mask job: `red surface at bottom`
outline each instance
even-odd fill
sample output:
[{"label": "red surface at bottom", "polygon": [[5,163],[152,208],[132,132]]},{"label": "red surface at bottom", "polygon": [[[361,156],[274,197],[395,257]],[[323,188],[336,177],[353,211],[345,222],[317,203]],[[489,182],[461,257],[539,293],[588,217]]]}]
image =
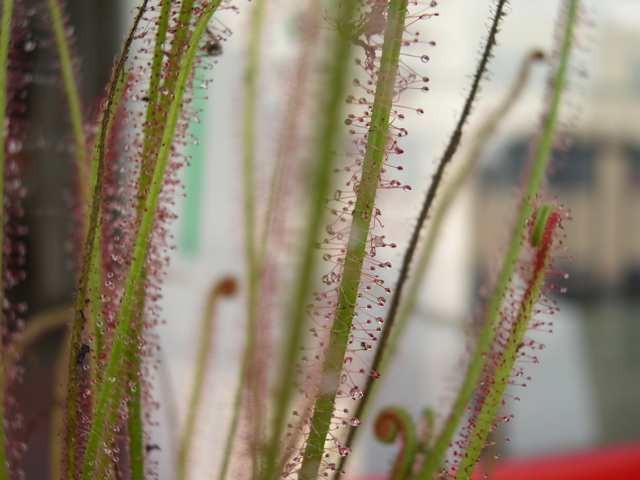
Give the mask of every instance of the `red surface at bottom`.
[{"label": "red surface at bottom", "polygon": [[[523,460],[516,460],[508,461],[496,466],[489,480],[640,480],[640,445],[628,445],[569,455],[547,457]],[[482,479],[481,474],[475,478]]]},{"label": "red surface at bottom", "polygon": [[[519,460],[511,460],[499,463],[491,473],[488,480],[640,480],[640,444],[634,444],[597,450],[569,455],[553,456]],[[478,470],[472,479],[481,480],[485,477]],[[364,480],[382,480],[387,477],[371,476]]]}]

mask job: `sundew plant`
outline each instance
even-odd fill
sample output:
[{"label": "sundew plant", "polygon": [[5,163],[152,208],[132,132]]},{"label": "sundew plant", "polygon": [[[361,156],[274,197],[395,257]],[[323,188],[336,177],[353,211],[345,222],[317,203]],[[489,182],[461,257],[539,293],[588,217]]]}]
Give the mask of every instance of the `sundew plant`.
[{"label": "sundew plant", "polygon": [[[226,0],[142,0],[132,13],[128,31],[95,115],[78,92],[83,76],[62,0],[46,0],[35,10],[23,0],[3,0],[0,28],[0,108],[5,115],[0,151],[2,286],[3,293],[0,392],[0,479],[21,478],[30,456],[29,445],[21,441],[22,409],[11,390],[20,381],[21,356],[37,338],[56,326],[67,332],[50,387],[55,392],[50,443],[51,479],[195,478],[192,455],[196,426],[207,421],[228,429],[224,443],[207,447],[221,453],[221,462],[206,478],[250,478],[255,480],[335,478],[353,475],[350,464],[370,420],[377,440],[400,445],[395,461],[386,474],[395,480],[470,479],[494,430],[511,416],[503,409],[506,393],[529,382],[528,365],[545,359],[529,332],[551,329],[547,315],[557,308],[550,295],[557,282],[553,258],[561,251],[567,211],[545,192],[545,177],[568,84],[575,30],[582,14],[579,0],[561,0],[553,52],[522,52],[523,64],[512,87],[475,133],[467,128],[487,76],[510,6],[506,0],[492,2],[476,65],[469,65],[469,84],[454,128],[439,158],[425,160],[436,166],[431,177],[407,179],[403,169],[420,156],[406,153],[407,120],[418,121],[429,113],[416,102],[439,91],[430,81],[430,60],[445,39],[426,37],[430,22],[446,22],[435,0],[301,0],[296,6],[297,52],[290,79],[283,79],[282,114],[275,122],[278,135],[267,181],[256,173],[261,117],[263,59],[270,45],[265,39],[266,24],[285,20],[282,2]],[[424,416],[414,419],[404,406],[401,391],[395,403],[378,412],[369,410],[413,311],[443,220],[461,187],[473,176],[484,147],[526,87],[529,71],[534,63],[546,63],[549,77],[543,110],[519,193],[514,196],[507,245],[495,247],[500,263],[478,306],[457,389],[446,408],[424,404]],[[153,432],[160,397],[150,379],[158,361],[158,336],[163,320],[159,302],[174,243],[169,229],[182,194],[181,171],[189,162],[190,124],[200,121],[196,99],[216,88],[216,66],[233,38],[223,19],[230,11],[245,17],[248,28],[240,113],[228,127],[242,131],[241,158],[216,158],[215,149],[207,161],[241,163],[244,277],[219,275],[219,281],[211,288],[196,337],[194,374],[186,411],[174,444],[160,445]],[[26,306],[10,301],[12,290],[23,280],[25,251],[21,226],[23,196],[20,153],[29,126],[23,115],[30,78],[22,53],[33,46],[28,18],[41,15],[49,29],[38,33],[55,46],[59,88],[65,93],[69,160],[75,167],[73,257],[74,301],[64,313],[44,322],[21,322]],[[223,418],[203,401],[204,382],[211,371],[219,303],[242,301],[244,317],[236,322],[244,340],[231,418]],[[379,201],[382,195],[400,199],[410,191],[422,198],[409,238],[397,238]],[[172,471],[159,470],[159,457],[171,457]],[[234,215],[230,205],[216,205],[217,215]],[[268,193],[263,203],[256,194],[264,188]],[[207,136],[226,135],[218,129]],[[453,177],[448,167],[458,163]]]}]

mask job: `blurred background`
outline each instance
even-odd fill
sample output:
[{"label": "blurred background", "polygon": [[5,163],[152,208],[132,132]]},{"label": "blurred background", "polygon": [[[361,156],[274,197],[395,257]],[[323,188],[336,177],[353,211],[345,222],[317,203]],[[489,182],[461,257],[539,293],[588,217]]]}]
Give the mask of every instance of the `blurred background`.
[{"label": "blurred background", "polygon": [[[561,311],[553,316],[554,332],[535,337],[546,345],[540,364],[527,369],[533,380],[506,409],[516,417],[501,429],[495,453],[505,459],[559,454],[640,442],[640,323],[640,50],[640,5],[637,0],[586,3],[557,147],[546,193],[567,207],[573,219],[566,224],[567,239],[556,266],[568,275],[565,292],[556,296]],[[176,430],[181,424],[193,375],[197,329],[209,287],[224,274],[243,275],[241,175],[240,107],[249,2],[241,1],[240,14],[225,12],[221,18],[233,31],[212,74],[213,82],[208,92],[195,95],[203,114],[191,132],[199,140],[188,147],[192,162],[183,175],[185,195],[175,207],[180,218],[173,226],[177,249],[167,275],[162,303],[165,325],[160,327],[161,365],[154,378],[160,408],[154,412],[155,442],[163,448],[160,478],[170,478]],[[548,71],[544,64],[535,68],[529,87],[486,150],[479,174],[465,187],[447,221],[412,323],[376,403],[403,403],[417,416],[426,404],[446,413],[468,345],[465,329],[474,313],[474,303],[504,250],[520,178],[529,143],[539,128]],[[71,134],[63,119],[65,106],[54,60],[53,44],[39,15],[32,17],[36,48],[26,53],[36,59],[29,109],[32,126],[25,148],[26,206],[28,275],[15,296],[28,304],[30,318],[69,304],[73,292],[69,208],[73,182],[71,156],[59,139]],[[430,93],[410,93],[406,102],[424,108],[425,114],[407,121],[403,180],[413,186],[412,193],[382,195],[386,235],[402,247],[410,232],[428,179],[460,111],[486,28],[491,1],[442,0],[438,16],[420,27],[425,37],[438,43],[429,49]],[[200,423],[194,448],[193,478],[208,478],[217,467],[225,437],[243,343],[243,306],[239,300],[221,305],[216,336],[215,368],[207,380],[207,422]],[[133,16],[134,1],[68,0],[69,23],[75,31],[85,109],[90,112],[98,105],[116,53]],[[508,89],[524,56],[533,48],[551,49],[559,0],[512,0],[490,71],[467,132],[469,137]],[[298,38],[294,27],[299,5],[296,1],[273,0],[263,44],[259,180],[261,199],[266,198],[277,128],[287,91],[281,79],[290,76]],[[48,377],[62,334],[45,339],[26,359],[24,383],[18,387],[24,411],[40,412],[28,436],[27,478],[47,478],[47,421],[39,421],[51,403]],[[366,443],[354,451],[353,472],[372,474],[387,471],[396,449],[376,444],[368,430]]]}]

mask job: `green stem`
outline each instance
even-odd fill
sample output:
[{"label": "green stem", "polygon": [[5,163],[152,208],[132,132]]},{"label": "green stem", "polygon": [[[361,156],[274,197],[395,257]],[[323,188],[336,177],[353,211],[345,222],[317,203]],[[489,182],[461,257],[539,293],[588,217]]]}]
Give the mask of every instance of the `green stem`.
[{"label": "green stem", "polygon": [[[372,366],[375,371],[380,364],[386,352],[388,341],[394,330],[405,288],[417,249],[421,234],[427,221],[447,167],[450,163],[458,150],[464,134],[464,127],[467,122],[480,89],[480,84],[485,74],[495,46],[501,20],[505,13],[506,0],[498,0],[487,40],[479,62],[476,68],[471,86],[460,115],[446,147],[439,161],[438,166],[430,184],[421,207],[415,227],[411,235],[408,246],[405,252],[398,277],[386,316],[384,329],[380,337]],[[363,399],[359,404],[356,411],[357,418],[366,413],[365,409],[369,403],[369,394],[375,386],[373,377],[369,377],[365,386]],[[357,432],[356,428],[350,428],[345,444],[351,447]],[[336,476],[339,478],[344,470],[349,457],[345,457],[340,460]]]},{"label": "green stem", "polygon": [[393,103],[398,66],[407,10],[408,0],[390,0],[379,71],[367,140],[367,147],[355,205],[339,291],[339,299],[323,366],[321,382],[322,390],[316,402],[310,426],[310,433],[305,450],[300,473],[300,479],[316,478],[324,452],[325,441],[333,415],[335,401],[357,301],[363,262],[366,254],[367,237],[372,216],[381,170],[385,157],[390,119],[390,113]]},{"label": "green stem", "polygon": [[[456,480],[469,480],[474,467],[477,462],[486,443],[487,438],[493,428],[495,418],[502,404],[502,399],[510,378],[531,319],[533,314],[533,309],[541,296],[548,264],[552,242],[552,235],[559,218],[557,213],[551,218],[539,208],[536,224],[540,226],[544,239],[536,252],[533,276],[522,299],[519,311],[504,348],[498,355],[495,368],[488,383],[488,390],[478,414],[474,419],[473,426],[469,433],[469,441],[458,467]],[[551,209],[546,210],[551,214]]]},{"label": "green stem", "polygon": [[76,166],[79,178],[79,189],[81,197],[81,205],[86,208],[89,195],[89,174],[87,166],[86,151],[87,145],[79,92],[75,77],[71,54],[67,38],[59,0],[48,0],[49,10],[60,63],[65,91],[71,120],[75,146]]},{"label": "green stem", "polygon": [[177,466],[177,480],[187,480],[188,461],[201,402],[207,372],[210,368],[209,361],[213,353],[212,341],[215,323],[215,309],[221,296],[233,296],[236,292],[237,286],[233,279],[227,278],[215,284],[208,295],[206,307],[202,316],[201,327],[198,333],[199,343],[193,387],[191,393],[184,430],[178,451]]},{"label": "green stem", "polygon": [[[160,101],[160,85],[162,77],[163,60],[165,56],[164,47],[166,41],[171,13],[171,0],[162,0],[154,44],[154,48],[149,85],[147,93],[147,106],[144,127],[144,138],[140,176],[138,186],[139,199],[138,204],[138,218],[142,213],[145,203],[145,199],[151,178],[150,172],[154,169],[153,162],[158,151],[157,142],[162,132],[163,120],[162,106],[170,103],[167,95],[163,96],[163,102]],[[133,388],[128,400],[128,435],[131,466],[132,480],[142,480],[144,476],[144,468],[142,392],[142,384],[140,375],[141,361],[138,349],[134,342],[127,353],[131,369],[128,376]],[[143,324],[142,318],[145,306],[144,295],[144,289],[140,287],[138,297],[135,301],[138,309],[136,316],[140,319],[133,324],[133,338],[142,338]],[[174,44],[178,43],[183,48],[188,30],[188,20],[183,24],[179,23],[174,38]],[[175,78],[178,73],[177,69],[169,73]],[[146,272],[143,271],[141,283],[146,279]],[[190,7],[189,2],[185,2],[186,8]],[[175,55],[169,58],[176,59]]]},{"label": "green stem", "polygon": [[[445,219],[455,199],[474,170],[488,142],[492,137],[501,122],[512,108],[523,91],[528,79],[533,63],[543,57],[541,52],[535,51],[527,56],[511,89],[498,107],[489,117],[476,134],[471,147],[461,167],[443,192],[437,208],[432,217],[430,226],[416,266],[416,269],[406,293],[406,299],[402,300],[395,325],[390,335],[381,338],[378,348],[380,355],[376,355],[371,368],[380,373],[382,381],[368,381],[363,400],[359,403],[354,416],[362,421],[368,417],[368,409],[384,381],[385,375],[395,354],[400,340],[403,336],[417,301],[421,286],[427,271]],[[361,429],[351,428],[349,433],[348,446],[354,444]]]},{"label": "green stem", "polygon": [[[102,242],[101,213],[99,212],[98,220],[88,281],[88,290],[91,314],[88,320],[88,328],[90,336],[93,340],[91,360],[92,390],[95,395],[95,386],[99,383],[101,376],[100,364],[99,360],[102,356],[104,348],[104,331],[102,305],[103,281],[102,258]],[[110,138],[115,114],[124,96],[127,76],[124,70],[119,77],[114,91],[113,112],[106,126],[107,131],[105,137],[106,139]],[[99,165],[97,142],[102,136],[102,124],[95,141],[91,162],[90,183],[91,189],[96,187]]]},{"label": "green stem", "polygon": [[298,126],[301,120],[308,88],[308,78],[312,71],[312,63],[320,30],[321,12],[321,0],[307,0],[307,5],[304,11],[304,29],[301,48],[298,53],[295,72],[292,79],[282,126],[279,130],[276,160],[272,175],[264,222],[258,243],[261,248],[259,258],[264,260],[269,242],[269,238],[275,225],[281,206],[283,196],[282,192],[284,181],[288,174],[287,168],[291,163],[298,144],[301,132]]},{"label": "green stem", "polygon": [[[162,131],[162,124],[161,105],[165,105],[169,102],[160,103],[160,85],[162,78],[162,70],[165,53],[164,48],[168,31],[171,9],[171,0],[162,0],[161,8],[155,37],[153,57],[147,97],[147,105],[144,124],[143,163],[140,174],[138,211],[144,204],[142,195],[147,189],[151,178],[150,174],[152,166],[153,156],[157,149],[157,142]],[[183,34],[178,38],[183,38]]]},{"label": "green stem", "polygon": [[[102,239],[100,223],[100,202],[96,201],[88,210],[84,225],[95,224],[92,240],[86,238],[86,249],[91,240],[93,245],[90,257],[85,256],[85,260],[90,262],[89,270],[80,274],[81,291],[88,289],[83,298],[88,292],[90,313],[87,323],[89,337],[93,339],[90,360],[90,383],[93,395],[100,376],[99,360],[103,349],[102,306],[102,264],[101,249]],[[124,96],[126,74],[122,69],[117,78],[114,90],[110,92],[112,99],[102,113],[103,118],[96,138],[91,161],[90,178],[82,180],[82,185],[87,185],[88,180],[89,191],[95,193],[102,159],[106,146],[106,141],[110,134],[114,115]],[[81,315],[81,321],[75,320],[73,329],[75,336],[69,335],[70,339],[75,338],[75,347],[71,354],[68,346],[65,350],[69,355],[70,363],[69,367],[74,369],[78,366],[71,364],[71,360],[77,358],[81,335],[85,325],[84,315]],[[77,419],[77,411],[67,412],[67,434],[70,442],[75,442],[76,437],[70,433],[75,427]],[[81,380],[80,376],[74,378],[74,384],[68,384],[69,375],[61,377],[65,384],[62,388],[68,390],[72,403],[76,403],[75,396],[70,393],[76,391]],[[71,443],[67,445],[68,456],[67,461],[69,471],[75,469],[75,447]],[[76,301],[76,308],[80,303],[80,294]],[[83,233],[90,237],[89,232],[83,229]],[[96,218],[92,220],[95,209]]]},{"label": "green stem", "polygon": [[[290,308],[287,317],[285,344],[283,344],[281,361],[278,369],[279,375],[274,402],[273,427],[264,458],[264,474],[260,477],[266,480],[274,480],[280,477],[278,470],[280,448],[287,414],[295,387],[294,380],[297,360],[305,329],[305,309],[311,289],[316,268],[316,242],[321,231],[327,199],[331,185],[331,174],[335,156],[335,149],[341,137],[341,118],[345,91],[350,70],[351,37],[335,31],[332,35],[328,58],[326,87],[319,98],[323,105],[318,116],[318,129],[316,133],[316,143],[312,153],[312,182],[309,193],[310,199],[306,230],[303,239],[298,268],[293,285]],[[351,24],[359,8],[359,2],[355,0],[345,0],[340,3],[341,19]],[[332,13],[339,11],[335,2]]]},{"label": "green stem", "polygon": [[411,473],[418,446],[417,436],[415,426],[410,414],[403,407],[388,407],[379,413],[375,421],[374,430],[376,438],[382,442],[387,443],[392,443],[396,441],[398,435],[400,435],[402,444],[391,472],[389,475],[389,480],[405,480]]},{"label": "green stem", "polygon": [[[0,25],[0,112],[4,122],[0,131],[0,301],[4,302],[4,271],[5,267],[4,252],[5,219],[4,210],[4,186],[7,136],[6,114],[7,110],[7,100],[8,58],[12,18],[14,5],[13,0],[3,0],[2,17]],[[8,460],[6,452],[5,411],[5,393],[6,385],[5,354],[4,347],[0,344],[0,419],[1,423],[0,428],[0,480],[9,480]],[[5,331],[4,316],[0,308],[0,331]]]},{"label": "green stem", "polygon": [[560,102],[565,86],[578,8],[578,0],[568,0],[568,8],[559,61],[552,87],[552,95],[548,111],[545,117],[541,136],[536,147],[525,191],[513,230],[509,247],[504,259],[499,277],[488,304],[484,325],[480,333],[474,353],[471,359],[464,379],[455,401],[450,415],[421,471],[419,479],[431,480],[440,467],[447,449],[457,429],[480,378],[485,364],[485,356],[492,346],[494,328],[518,258],[520,253],[527,222],[531,215],[535,198],[540,188],[548,163],[559,115]]},{"label": "green stem", "polygon": [[103,347],[102,310],[102,302],[100,296],[102,292],[102,280],[103,276],[101,252],[102,236],[100,229],[96,234],[94,250],[92,254],[92,262],[89,273],[88,284],[90,304],[90,316],[87,322],[89,336],[92,340],[92,347],[90,367],[91,384],[93,393],[96,393],[94,388],[98,381],[100,368],[99,365],[101,354]]},{"label": "green stem", "polygon": [[[251,380],[258,373],[252,370],[252,362],[256,355],[256,342],[258,326],[257,310],[258,290],[260,280],[262,259],[258,256],[256,240],[255,169],[256,143],[256,115],[258,95],[258,81],[260,65],[260,56],[266,8],[266,0],[255,0],[251,18],[248,54],[244,82],[243,141],[243,176],[246,266],[247,276],[247,311],[246,343],[243,355],[239,381],[235,393],[232,418],[224,449],[222,464],[218,479],[222,480],[226,478],[243,402],[244,393],[248,390],[255,391],[250,385],[256,383]],[[258,439],[262,433],[262,419],[260,413],[260,406],[256,401],[253,409],[253,435]],[[257,477],[257,456],[255,447],[259,442],[255,441],[252,450],[253,479]]]},{"label": "green stem", "polygon": [[208,23],[222,0],[214,0],[205,7],[199,17],[194,31],[189,41],[187,50],[183,56],[171,103],[166,116],[166,122],[156,161],[153,175],[135,240],[131,266],[126,279],[122,301],[118,314],[112,347],[106,366],[104,378],[99,387],[94,417],[88,437],[84,458],[84,466],[81,477],[85,480],[92,480],[98,464],[103,460],[98,457],[104,457],[104,452],[98,450],[105,436],[107,427],[117,422],[117,407],[123,394],[121,383],[128,377],[124,371],[124,362],[130,341],[136,342],[136,338],[131,338],[132,317],[137,304],[136,300],[138,287],[143,280],[143,272],[147,256],[159,198],[164,182],[164,176],[170,155],[178,120],[182,107],[184,95],[190,76],[200,41],[204,34]]},{"label": "green stem", "polygon": [[[312,68],[317,41],[320,33],[321,11],[320,0],[307,0],[304,10],[303,29],[300,48],[295,62],[296,66],[291,83],[290,94],[287,99],[283,125],[279,128],[278,143],[275,163],[270,184],[268,200],[264,215],[264,220],[257,246],[259,250],[258,256],[262,271],[270,270],[269,278],[261,277],[261,281],[269,282],[271,292],[279,287],[274,282],[274,259],[268,257],[267,253],[272,240],[271,235],[284,228],[287,210],[282,204],[286,196],[285,180],[290,173],[288,169],[294,161],[301,132],[298,126],[305,107],[306,93],[308,89],[308,76],[313,73]],[[293,454],[293,446],[297,444],[303,434],[301,424],[292,430],[297,433],[291,436],[281,451],[285,453],[279,461],[281,466],[287,463],[287,457]],[[306,408],[301,409],[305,412],[299,419],[299,423],[309,419],[313,399],[308,399]],[[269,315],[268,311],[262,309],[259,314],[263,318]],[[258,306],[265,299],[258,298]],[[257,390],[261,387],[256,385]]]},{"label": "green stem", "polygon": [[423,427],[422,434],[420,435],[419,442],[418,450],[423,454],[428,455],[432,441],[434,433],[434,429],[436,417],[436,413],[431,407],[427,407],[422,411]]},{"label": "green stem", "polygon": [[157,156],[158,144],[163,130],[164,120],[168,112],[163,109],[170,103],[176,87],[181,65],[180,59],[182,58],[188,37],[189,28],[194,9],[194,0],[183,0],[178,17],[174,26],[175,31],[172,41],[167,63],[166,74],[162,84],[160,84],[163,59],[165,55],[164,45],[167,34],[170,16],[171,4],[170,0],[163,0],[155,42],[147,109],[145,121],[142,163],[138,185],[138,190],[140,201],[138,205],[138,214],[141,215],[141,211],[144,206],[144,199],[151,183]]},{"label": "green stem", "polygon": [[145,305],[144,296],[146,273],[144,268],[134,301],[136,305],[134,309],[133,319],[131,327],[133,341],[128,345],[126,354],[127,358],[126,362],[129,367],[127,378],[129,383],[128,392],[127,415],[127,427],[132,480],[144,480],[144,436],[143,415],[142,394],[143,384],[141,374],[142,361],[139,342],[142,338]]},{"label": "green stem", "polygon": [[[86,152],[87,144],[79,92],[74,72],[69,45],[67,39],[61,8],[58,0],[47,0],[62,73],[63,80],[74,137],[76,164],[81,205],[87,209],[87,216],[83,218],[81,229],[83,236],[87,236],[87,228],[90,221],[88,203],[90,189],[96,184],[97,166],[96,154],[94,155],[91,172],[88,171]],[[97,288],[101,282],[100,259],[95,251],[91,263],[88,282],[91,292],[91,299],[90,332],[95,335],[94,346],[101,346],[97,325],[99,321],[101,303]],[[95,350],[91,357],[90,371],[92,378],[96,376],[98,371],[96,358],[100,355]],[[96,251],[100,252],[100,232],[96,232]]]},{"label": "green stem", "polygon": [[96,151],[92,164],[91,193],[88,222],[77,291],[74,306],[74,317],[69,337],[67,386],[66,407],[66,424],[64,445],[66,449],[66,472],[62,472],[62,476],[76,477],[76,456],[79,450],[77,446],[79,405],[78,400],[79,389],[82,379],[80,368],[76,361],[82,345],[82,337],[86,323],[84,310],[91,274],[90,274],[96,252],[96,239],[99,229],[105,155],[108,132],[116,110],[116,102],[121,78],[124,74],[125,65],[135,33],[145,11],[149,0],[143,0],[114,69],[111,80],[105,108],[103,112],[99,132],[99,137],[96,143]]},{"label": "green stem", "polygon": [[163,61],[165,55],[164,48],[168,30],[171,10],[171,0],[162,0],[160,13],[157,24],[158,24],[155,37],[153,57],[147,97],[148,104],[145,119],[145,128],[148,129],[158,120],[155,116],[157,113],[159,88],[161,80]]}]

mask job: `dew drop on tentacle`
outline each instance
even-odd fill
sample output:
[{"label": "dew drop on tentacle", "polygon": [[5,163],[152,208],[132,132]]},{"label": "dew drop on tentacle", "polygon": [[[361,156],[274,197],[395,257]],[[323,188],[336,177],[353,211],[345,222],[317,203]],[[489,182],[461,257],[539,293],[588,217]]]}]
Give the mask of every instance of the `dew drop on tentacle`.
[{"label": "dew drop on tentacle", "polygon": [[339,447],[338,445],[338,453],[341,457],[345,457],[347,456],[351,453],[351,449],[348,447],[340,445]]},{"label": "dew drop on tentacle", "polygon": [[364,394],[364,393],[359,387],[355,386],[349,391],[349,394],[353,400],[359,400],[363,398]]}]

